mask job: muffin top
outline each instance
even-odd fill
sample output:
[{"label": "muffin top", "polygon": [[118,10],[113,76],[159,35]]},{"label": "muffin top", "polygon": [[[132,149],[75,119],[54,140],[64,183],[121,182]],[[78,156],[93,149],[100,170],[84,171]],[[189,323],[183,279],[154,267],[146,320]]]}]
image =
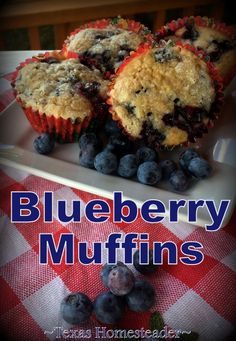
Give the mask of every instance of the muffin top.
[{"label": "muffin top", "polygon": [[19,70],[15,83],[16,96],[23,104],[26,108],[31,106],[34,111],[38,111],[49,116],[53,115],[56,118],[61,117],[65,119],[69,118],[73,121],[78,120],[82,120],[92,113],[92,104],[89,95],[91,96],[95,93],[105,99],[107,91],[108,81],[104,80],[98,70],[92,70],[81,64],[78,60],[73,58],[62,60],[58,60],[54,58],[48,58],[46,59],[36,60],[24,66]]},{"label": "muffin top", "polygon": [[[175,33],[175,37],[182,39],[184,39],[185,42],[193,44],[194,47],[204,50],[210,57],[212,62],[217,62],[220,58],[222,54],[234,48],[233,43],[229,38],[229,37],[222,32],[210,27],[199,26],[194,23],[187,23],[182,27],[178,29]],[[167,39],[172,37],[170,35]]]},{"label": "muffin top", "polygon": [[86,55],[88,57],[94,58],[98,63],[104,65],[109,67],[107,68],[117,68],[122,60],[128,55],[130,51],[136,50],[139,45],[145,40],[144,36],[134,32],[128,30],[117,28],[111,25],[106,28],[101,29],[99,28],[86,28],[73,35],[73,34],[68,38],[66,42],[66,46],[67,50]]},{"label": "muffin top", "polygon": [[109,102],[112,106],[111,110],[115,119],[119,120],[127,133],[135,138],[141,138],[144,134],[149,135],[153,135],[153,137],[159,145],[173,146],[181,144],[200,134],[199,129],[205,129],[201,126],[209,121],[208,114],[215,99],[216,94],[213,81],[209,73],[208,67],[205,62],[192,52],[171,42],[167,42],[161,47],[143,49],[142,53],[137,53],[121,66],[117,73],[116,77],[113,81],[113,86],[110,92]]},{"label": "muffin top", "polygon": [[[166,35],[161,37],[167,40],[171,39],[175,41],[181,39],[185,44],[188,43],[192,45],[196,48],[202,50],[210,57],[210,61],[214,63],[219,72],[222,77],[226,76],[228,72],[234,68],[236,63],[236,41],[232,34],[231,35],[224,24],[215,23],[212,19],[197,17],[195,18],[191,17],[187,17],[182,19],[177,20],[176,24],[168,23],[164,28],[166,31]],[[181,27],[177,29],[173,29],[176,25]],[[159,37],[159,33],[157,33],[157,38]],[[163,32],[161,28],[160,32]]]}]

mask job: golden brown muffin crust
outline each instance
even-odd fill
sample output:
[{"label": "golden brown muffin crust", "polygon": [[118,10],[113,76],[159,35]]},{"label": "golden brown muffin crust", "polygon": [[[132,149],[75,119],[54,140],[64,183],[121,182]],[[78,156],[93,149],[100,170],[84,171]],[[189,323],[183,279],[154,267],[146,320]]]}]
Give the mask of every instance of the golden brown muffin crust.
[{"label": "golden brown muffin crust", "polygon": [[92,71],[85,66],[79,63],[77,59],[68,59],[57,63],[49,64],[45,62],[33,62],[24,66],[19,72],[15,84],[15,89],[17,93],[17,98],[21,100],[26,108],[31,106],[34,111],[38,111],[49,116],[61,117],[65,119],[69,118],[73,121],[80,119],[81,121],[90,114],[92,110],[92,106],[89,100],[82,95],[75,89],[74,85],[77,81],[90,82],[97,81],[100,85],[100,95],[106,99],[107,87],[109,82],[102,79],[99,71]]},{"label": "golden brown muffin crust", "polygon": [[169,146],[181,144],[187,140],[187,132],[179,128],[166,125],[163,120],[163,116],[174,111],[175,104],[177,99],[179,107],[198,107],[209,111],[212,104],[215,98],[215,91],[213,83],[206,64],[201,59],[191,52],[186,49],[176,46],[170,47],[167,43],[167,47],[161,48],[150,49],[131,60],[118,75],[114,82],[114,86],[110,92],[112,108],[121,122],[125,130],[133,137],[138,138],[142,138],[142,130],[145,123],[150,122],[153,128],[161,132],[165,137],[163,144]]}]

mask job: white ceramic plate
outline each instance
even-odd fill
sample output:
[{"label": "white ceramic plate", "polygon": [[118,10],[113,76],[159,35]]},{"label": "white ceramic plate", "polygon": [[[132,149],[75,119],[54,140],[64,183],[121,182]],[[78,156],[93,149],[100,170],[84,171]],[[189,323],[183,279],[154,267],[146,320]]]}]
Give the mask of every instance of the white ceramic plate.
[{"label": "white ceramic plate", "polygon": [[[0,163],[14,167],[65,185],[103,196],[112,199],[114,191],[123,191],[124,197],[134,200],[140,207],[143,202],[149,199],[157,199],[162,201],[168,210],[169,204],[169,200],[180,199],[192,200],[207,199],[214,200],[217,208],[222,199],[231,199],[231,204],[224,217],[223,226],[227,223],[234,209],[236,188],[236,80],[227,88],[225,105],[220,118],[215,126],[197,145],[201,153],[210,159],[214,168],[214,175],[209,179],[200,181],[195,183],[184,193],[174,193],[166,183],[162,183],[157,187],[145,186],[133,180],[128,180],[115,176],[111,176],[100,174],[94,170],[87,169],[78,165],[78,157],[79,151],[78,144],[70,144],[58,145],[50,156],[38,155],[33,148],[33,141],[37,134],[32,129],[18,104],[15,102],[4,111],[0,117]],[[211,222],[208,212],[205,208],[199,208],[197,225],[202,226]],[[180,208],[179,220],[187,222],[187,208]],[[176,158],[180,150],[165,152],[167,157]]]}]

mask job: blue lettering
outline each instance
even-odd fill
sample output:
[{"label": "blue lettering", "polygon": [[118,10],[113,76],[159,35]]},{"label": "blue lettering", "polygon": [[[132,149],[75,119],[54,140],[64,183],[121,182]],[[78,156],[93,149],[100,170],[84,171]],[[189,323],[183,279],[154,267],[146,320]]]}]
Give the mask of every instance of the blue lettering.
[{"label": "blue lettering", "polygon": [[[99,223],[107,221],[109,217],[107,216],[106,215],[110,213],[110,209],[108,203],[102,200],[92,200],[88,202],[85,209],[85,214],[88,220],[94,223]],[[99,208],[94,206],[100,206]],[[99,214],[99,216],[96,216],[96,214]]]},{"label": "blue lettering", "polygon": [[79,245],[79,260],[82,264],[86,265],[93,264],[100,264],[102,263],[101,258],[101,242],[94,242],[93,245],[93,254],[90,258],[87,254],[88,252],[88,247],[87,242],[80,242]]},{"label": "blue lettering", "polygon": [[[114,222],[124,222],[129,223],[134,222],[137,217],[138,209],[137,211],[137,206],[134,201],[130,200],[126,200],[122,201],[122,192],[114,192]],[[126,207],[129,209],[129,213],[126,215],[123,214],[123,208]]]},{"label": "blue lettering", "polygon": [[[164,213],[165,213],[165,208],[164,204],[160,201],[154,200],[149,200],[145,202],[144,203],[141,209],[141,215],[143,219],[147,222],[154,223],[162,221],[164,218],[164,216],[160,216],[157,214]],[[149,207],[153,205],[154,206],[155,204],[156,208],[151,208]]]},{"label": "blue lettering", "polygon": [[[34,222],[38,220],[40,215],[40,212],[37,206],[39,199],[36,193],[34,192],[29,192],[31,191],[26,192],[22,191],[23,192],[12,192],[11,195],[11,221],[14,222],[22,222],[26,223],[30,222]],[[27,203],[23,203],[22,200],[27,200]],[[25,211],[24,213],[21,211]]]},{"label": "blue lettering", "polygon": [[212,219],[212,224],[210,225],[205,225],[206,232],[207,231],[217,231],[221,226],[228,207],[230,203],[230,200],[221,200],[219,210],[218,208],[218,212],[217,212],[214,201],[206,200],[206,203],[207,207]]},{"label": "blue lettering", "polygon": [[121,238],[121,233],[113,233],[109,235],[108,240],[105,244],[105,246],[108,250],[108,258],[107,263],[112,264],[116,264],[117,262],[117,253],[116,251],[119,247],[120,249],[120,242],[118,243],[117,244],[116,240]]},{"label": "blue lettering", "polygon": [[186,205],[186,201],[184,200],[180,200],[178,201],[174,200],[174,201],[170,200],[169,203],[169,221],[172,222],[178,222],[178,212],[180,207],[184,207]]},{"label": "blue lettering", "polygon": [[72,201],[72,211],[71,215],[68,215],[66,212],[66,201],[62,200],[58,201],[58,217],[59,221],[66,223],[71,221],[76,222],[80,222],[80,201]]},{"label": "blue lettering", "polygon": [[[140,250],[139,255],[139,263],[145,265],[149,263],[149,242],[147,241],[146,242],[140,241],[139,246]],[[140,235],[140,240],[147,240],[149,239],[149,234],[145,233],[141,234]]]},{"label": "blue lettering", "polygon": [[52,222],[53,220],[53,214],[52,210],[53,204],[53,193],[51,192],[45,192],[44,195],[44,204],[45,208],[44,213],[44,221],[47,222]]},{"label": "blue lettering", "polygon": [[168,262],[166,262],[170,265],[176,265],[177,263],[177,247],[175,243],[170,241],[168,241],[163,243],[161,242],[154,242],[154,253],[153,257],[154,261],[153,263],[159,265],[163,264],[163,250],[168,250]]},{"label": "blue lettering", "polygon": [[197,214],[198,208],[204,206],[204,200],[197,200],[199,201],[190,200],[189,203],[189,211],[188,218],[189,222],[196,222],[197,220]]},{"label": "blue lettering", "polygon": [[137,242],[133,242],[133,239],[137,239],[138,235],[137,233],[129,233],[125,235],[125,240],[122,244],[122,248],[124,248],[125,252],[125,264],[131,264],[133,263],[132,250],[136,248],[137,248]]},{"label": "blue lettering", "polygon": [[66,263],[67,264],[73,264],[74,262],[74,234],[69,233],[60,235],[60,239],[57,247],[56,247],[53,235],[49,233],[45,234],[40,234],[39,236],[40,252],[40,264],[48,264],[48,252],[50,253],[53,264],[60,264],[62,259],[63,254],[65,253]]},{"label": "blue lettering", "polygon": [[[187,256],[188,257],[180,257],[181,262],[188,265],[195,265],[199,264],[203,261],[204,257],[203,253],[197,249],[201,248],[202,250],[203,246],[201,243],[193,241],[187,241],[189,242],[184,242],[181,246],[181,250],[183,254]],[[194,257],[195,258],[190,258],[190,257]]]}]

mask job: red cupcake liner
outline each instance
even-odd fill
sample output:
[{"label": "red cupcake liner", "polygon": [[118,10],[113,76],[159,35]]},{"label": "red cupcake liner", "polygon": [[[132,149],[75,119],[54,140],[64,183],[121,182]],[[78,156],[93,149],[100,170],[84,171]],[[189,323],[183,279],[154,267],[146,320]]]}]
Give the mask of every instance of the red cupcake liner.
[{"label": "red cupcake liner", "polygon": [[[156,32],[155,37],[156,41],[158,42],[162,39],[163,39],[170,34],[169,30],[173,31],[174,32],[183,27],[187,23],[191,22],[201,27],[208,27],[218,31],[224,34],[228,39],[232,39],[235,34],[235,32],[223,22],[219,22],[212,18],[197,16],[185,16],[185,17],[177,19],[178,20],[173,20],[162,27]],[[223,84],[225,88],[230,82],[236,74],[236,65],[235,63],[235,67],[228,72],[228,73],[224,75],[223,80]]]},{"label": "red cupcake liner", "polygon": [[148,41],[152,41],[153,39],[153,35],[149,29],[142,24],[138,22],[131,19],[125,19],[118,17],[117,18],[109,19],[103,19],[90,22],[87,23],[82,25],[70,33],[66,40],[65,41],[62,48],[62,51],[67,51],[67,44],[68,40],[70,37],[75,35],[81,31],[87,28],[91,28],[104,29],[111,25],[117,28],[128,30],[144,36],[147,40]]},{"label": "red cupcake liner", "polygon": [[[223,85],[223,81],[219,74],[219,73],[214,64],[210,62],[206,54],[202,51],[197,49],[189,44],[184,44],[180,41],[173,43],[173,44],[190,51],[203,61],[204,61],[207,66],[210,75],[214,83],[215,92],[216,92],[215,100],[211,107],[210,114],[211,117],[207,123],[207,128],[212,128],[214,125],[214,121],[218,118],[222,106],[224,101]],[[120,73],[122,73],[125,68],[132,60],[141,55],[149,51],[154,47],[162,46],[161,40],[158,45],[154,45],[149,43],[146,43],[140,46],[137,51],[131,53],[131,55],[126,58],[117,70],[115,74],[112,78],[111,85],[110,83],[108,95],[114,87],[116,79]],[[117,121],[118,125],[122,128],[125,134],[129,135],[125,130],[122,125],[122,121],[114,110],[112,100],[110,95],[107,100],[107,104],[109,105],[109,112],[111,113],[113,120]],[[186,146],[191,142],[187,141],[184,145]]]},{"label": "red cupcake liner", "polygon": [[80,122],[76,122],[72,123],[71,119],[66,119],[60,118],[62,117],[57,118],[53,116],[49,116],[34,110],[30,107],[25,107],[21,100],[17,99],[17,101],[21,106],[27,118],[34,130],[41,134],[42,133],[48,133],[53,135],[58,141],[65,142],[72,142],[77,141],[80,135],[81,131],[84,131],[89,125],[91,121],[94,116],[92,114],[84,119],[82,123]]},{"label": "red cupcake liner", "polygon": [[[88,128],[92,120],[97,118],[98,115],[92,110],[85,119],[80,123],[78,119],[73,122],[70,118],[66,119],[60,117],[56,118],[53,114],[51,115],[47,115],[38,111],[34,111],[32,107],[27,107],[25,103],[23,103],[21,99],[16,97],[18,92],[14,91],[17,101],[22,108],[25,114],[33,129],[39,133],[49,133],[53,135],[58,141],[63,142],[72,142],[77,141],[81,132]],[[12,82],[13,89],[15,86],[15,82],[18,74],[21,69],[26,65],[33,62],[38,62],[41,60],[48,58],[54,58],[62,60],[73,58],[78,59],[78,54],[68,51],[59,52],[57,51],[52,52],[48,52],[27,59],[19,65],[13,75]],[[103,122],[103,115],[99,112],[99,120]]]},{"label": "red cupcake liner", "polygon": [[232,38],[233,32],[225,23],[216,21],[212,18],[197,16],[186,16],[182,18],[178,18],[177,20],[172,20],[171,22],[167,23],[156,32],[156,38],[158,38],[158,41],[169,35],[169,29],[174,32],[179,29],[183,27],[185,24],[190,22],[194,23],[198,26],[207,27],[209,27],[225,34],[228,38]]}]

